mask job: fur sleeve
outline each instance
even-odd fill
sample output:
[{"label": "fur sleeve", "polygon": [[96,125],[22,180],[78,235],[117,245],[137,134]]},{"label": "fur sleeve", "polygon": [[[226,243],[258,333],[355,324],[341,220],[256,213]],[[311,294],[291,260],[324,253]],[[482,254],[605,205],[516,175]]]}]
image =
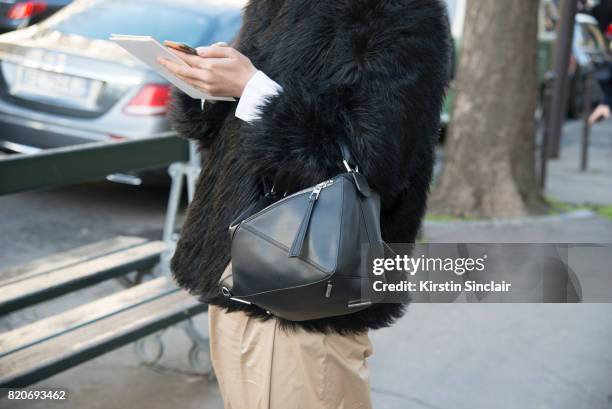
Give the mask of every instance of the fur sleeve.
[{"label": "fur sleeve", "polygon": [[171,126],[180,136],[191,139],[197,140],[203,148],[208,148],[215,139],[226,117],[231,112],[232,106],[235,110],[236,103],[221,101],[214,103],[206,103],[202,111],[201,100],[192,98],[177,88],[173,87],[172,92],[171,103],[169,111],[169,118]]},{"label": "fur sleeve", "polygon": [[450,41],[444,7],[439,1],[381,1],[382,8],[372,10],[371,2],[358,0],[344,2],[352,7],[348,12],[337,12],[335,36],[327,43],[334,52],[320,50],[317,43],[305,50],[302,60],[312,62],[312,55],[334,55],[324,66],[315,79],[294,78],[278,81],[284,89],[281,93],[267,99],[261,110],[261,119],[241,128],[242,158],[247,161],[255,174],[271,178],[282,189],[293,191],[310,186],[342,171],[341,159],[338,142],[342,141],[348,146],[360,170],[383,199],[383,206],[391,206],[404,184],[408,160],[417,145],[434,143],[438,132],[440,111],[448,78]]}]

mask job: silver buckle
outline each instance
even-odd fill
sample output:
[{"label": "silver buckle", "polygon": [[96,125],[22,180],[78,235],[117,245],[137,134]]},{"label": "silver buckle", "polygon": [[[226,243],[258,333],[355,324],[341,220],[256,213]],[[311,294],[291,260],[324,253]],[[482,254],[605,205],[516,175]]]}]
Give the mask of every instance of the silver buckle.
[{"label": "silver buckle", "polygon": [[343,163],[346,169],[349,173],[354,172],[359,172],[359,169],[357,165],[355,168],[356,169],[352,169],[348,163],[346,159],[343,159]]}]

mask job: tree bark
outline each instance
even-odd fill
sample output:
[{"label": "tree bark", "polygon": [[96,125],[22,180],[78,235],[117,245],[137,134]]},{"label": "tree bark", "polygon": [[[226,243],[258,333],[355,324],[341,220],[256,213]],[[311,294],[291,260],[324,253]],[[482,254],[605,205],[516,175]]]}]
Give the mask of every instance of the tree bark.
[{"label": "tree bark", "polygon": [[539,191],[535,168],[535,112],[538,94],[537,63],[538,1],[530,0],[496,1],[468,0],[459,67],[455,85],[456,95],[454,110],[445,149],[444,168],[433,192],[430,209],[433,213],[478,218],[519,217],[544,210],[544,202]]}]

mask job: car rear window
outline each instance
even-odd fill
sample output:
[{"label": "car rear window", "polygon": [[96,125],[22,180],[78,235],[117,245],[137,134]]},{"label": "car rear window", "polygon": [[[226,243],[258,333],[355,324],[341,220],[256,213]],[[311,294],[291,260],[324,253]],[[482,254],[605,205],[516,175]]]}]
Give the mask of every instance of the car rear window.
[{"label": "car rear window", "polygon": [[205,5],[185,7],[178,2],[174,3],[162,1],[140,0],[85,0],[76,2],[42,24],[44,28],[68,34],[97,39],[108,39],[110,34],[149,35],[160,41],[167,39],[186,43],[195,46],[220,41],[230,42],[236,34],[241,24],[240,8],[235,8]]}]

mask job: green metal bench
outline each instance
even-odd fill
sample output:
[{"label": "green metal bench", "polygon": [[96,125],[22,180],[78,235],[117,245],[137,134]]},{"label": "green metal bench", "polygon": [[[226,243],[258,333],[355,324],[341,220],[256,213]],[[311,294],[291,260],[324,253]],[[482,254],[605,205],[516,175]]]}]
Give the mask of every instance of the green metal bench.
[{"label": "green metal bench", "polygon": [[14,311],[100,282],[112,278],[123,276],[128,273],[136,271],[140,273],[139,278],[159,263],[162,254],[166,246],[162,241],[149,242],[145,239],[137,237],[125,237],[121,236],[115,238],[48,257],[5,271],[1,275],[14,277],[0,281],[0,316]]},{"label": "green metal bench", "polygon": [[[162,241],[150,241],[142,238],[121,236],[36,260],[3,272],[4,281],[0,281],[0,318],[14,311],[114,278],[120,279],[128,288],[111,295],[1,334],[0,339],[0,387],[25,387],[135,340],[135,349],[142,361],[154,365],[164,351],[158,331],[180,322],[193,343],[188,358],[198,373],[210,375],[212,371],[208,357],[208,340],[197,331],[190,318],[206,310],[207,306],[177,287],[170,278],[168,264],[174,245],[173,231],[184,179],[187,179],[188,195],[192,199],[194,182],[198,172],[198,159],[192,146],[177,137],[159,138],[109,144],[95,144],[43,151],[30,155],[12,155],[0,160],[0,195],[64,186],[101,179],[107,175],[170,165],[172,184]],[[155,342],[158,351],[152,358],[143,353],[148,342]],[[154,268],[162,274],[158,277],[141,282]],[[136,274],[131,281],[128,274]]]}]

